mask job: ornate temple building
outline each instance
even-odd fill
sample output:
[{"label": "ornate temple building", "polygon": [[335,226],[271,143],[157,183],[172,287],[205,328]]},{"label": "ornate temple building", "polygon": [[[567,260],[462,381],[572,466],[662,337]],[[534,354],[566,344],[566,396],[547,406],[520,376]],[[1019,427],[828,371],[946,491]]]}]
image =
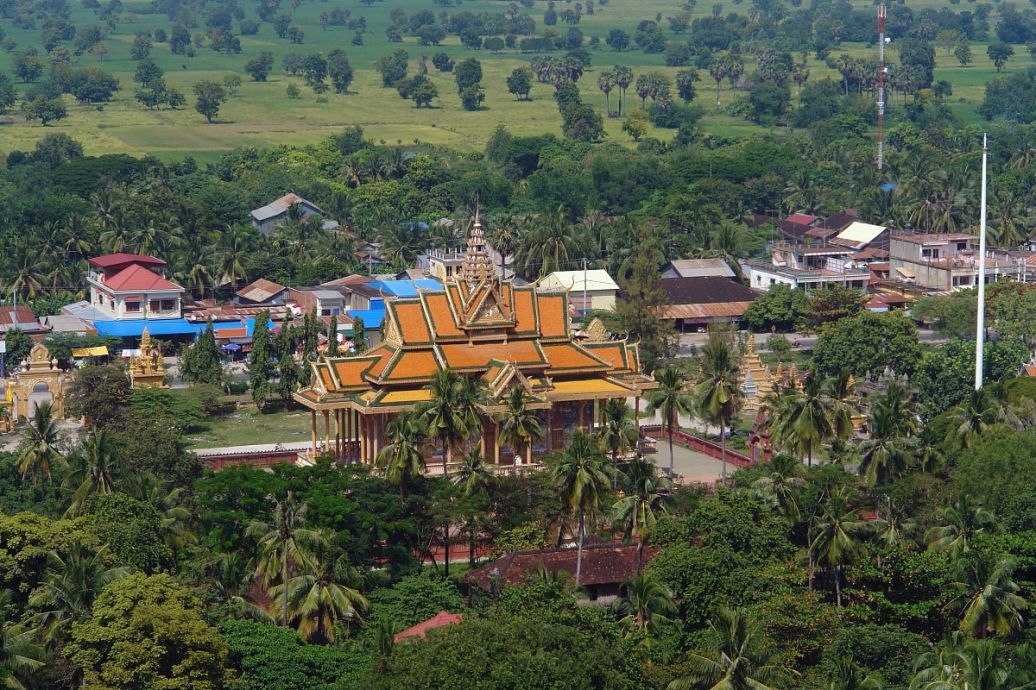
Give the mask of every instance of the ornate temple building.
[{"label": "ornate temple building", "polygon": [[[512,449],[500,446],[496,417],[513,387],[524,387],[543,425],[545,436],[531,451],[537,456],[563,448],[567,436],[576,428],[591,430],[606,400],[613,398],[633,399],[637,410],[643,391],[658,387],[654,379],[641,373],[637,345],[609,338],[600,322],[591,323],[586,340],[576,339],[569,327],[568,292],[540,293],[532,286],[517,286],[494,275],[481,226],[476,218],[469,236],[465,260],[458,276],[446,281],[442,290],[420,290],[417,297],[388,302],[382,345],[356,356],[325,358],[313,364],[312,385],[297,392],[293,398],[311,411],[312,454],[331,453],[337,460],[373,463],[386,443],[385,424],[395,416],[431,400],[429,381],[436,371],[446,369],[481,381],[488,396],[482,407],[481,448],[486,459],[499,465],[514,462]],[[323,415],[323,441],[319,440],[318,415]]]},{"label": "ornate temple building", "polygon": [[132,388],[169,388],[165,381],[165,370],[160,347],[150,337],[149,329],[145,327],[142,333],[139,350],[139,354],[130,358],[129,369]]}]

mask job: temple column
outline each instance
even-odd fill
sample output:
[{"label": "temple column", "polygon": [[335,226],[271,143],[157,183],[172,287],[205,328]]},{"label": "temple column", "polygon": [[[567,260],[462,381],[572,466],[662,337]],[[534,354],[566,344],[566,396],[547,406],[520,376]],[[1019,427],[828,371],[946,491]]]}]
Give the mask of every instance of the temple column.
[{"label": "temple column", "polygon": [[547,418],[546,430],[545,449],[548,453],[552,451],[553,417],[553,403],[547,410],[546,420]]},{"label": "temple column", "polygon": [[358,449],[358,459],[361,464],[366,464],[366,448],[364,426],[364,416],[358,413],[357,414],[357,431],[359,448]]},{"label": "temple column", "polygon": [[584,401],[580,400],[581,401],[577,401],[578,407],[577,424],[577,428],[582,431],[585,431],[584,422],[584,408],[585,406]]},{"label": "temple column", "polygon": [[480,452],[483,460],[486,460],[488,455],[487,436],[486,421],[484,418],[480,418],[481,425],[480,442]]},{"label": "temple column", "polygon": [[323,410],[325,431],[323,451],[325,453],[329,452],[330,442],[330,410]]},{"label": "temple column", "polygon": [[379,452],[381,447],[380,443],[381,429],[381,415],[374,415],[372,418],[374,428],[373,441],[372,463],[376,463]]},{"label": "temple column", "polygon": [[494,426],[493,440],[494,442],[494,464],[500,465],[500,454],[501,446],[499,436],[500,425],[498,421]]},{"label": "temple column", "polygon": [[334,412],[334,458],[336,462],[340,462],[341,458],[342,439],[341,430],[341,410],[337,409]]},{"label": "temple column", "polygon": [[316,454],[316,411],[311,409],[311,454],[314,458]]},{"label": "temple column", "polygon": [[344,413],[346,417],[346,435],[345,458],[348,463],[352,461],[353,446],[352,444],[353,438],[353,427],[352,423],[353,419],[353,411],[350,409],[346,409]]},{"label": "temple column", "polygon": [[640,397],[636,395],[634,408],[635,412],[634,414],[637,433],[636,440],[636,446],[635,450],[639,451],[640,447]]}]

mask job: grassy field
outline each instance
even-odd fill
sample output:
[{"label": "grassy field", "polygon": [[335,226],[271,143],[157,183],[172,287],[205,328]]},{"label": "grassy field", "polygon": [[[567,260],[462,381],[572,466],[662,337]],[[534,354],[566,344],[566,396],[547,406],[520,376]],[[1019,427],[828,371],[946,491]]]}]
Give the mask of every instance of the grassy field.
[{"label": "grassy field", "polygon": [[[548,85],[535,84],[531,102],[516,102],[506,90],[505,79],[513,68],[527,63],[531,56],[514,52],[497,55],[463,48],[453,36],[440,47],[420,46],[409,36],[402,45],[414,59],[443,50],[458,59],[475,56],[483,63],[486,110],[468,113],[461,108],[451,74],[431,73],[441,93],[432,110],[418,110],[391,90],[381,87],[374,61],[399,46],[384,38],[391,9],[398,7],[409,13],[418,8],[436,8],[426,0],[389,0],[367,8],[352,0],[342,3],[306,1],[296,10],[295,23],[305,29],[305,43],[297,46],[276,38],[271,24],[263,24],[257,36],[241,37],[242,54],[227,57],[202,46],[193,59],[171,54],[168,44],[155,44],[151,55],[166,72],[166,80],[189,97],[184,109],[147,111],[133,99],[133,63],[128,53],[135,32],[172,26],[164,15],[140,13],[120,23],[107,41],[111,55],[101,66],[119,77],[122,87],[115,101],[102,107],[79,105],[66,96],[69,117],[46,128],[37,123],[27,123],[17,114],[0,115],[0,152],[30,148],[48,132],[66,132],[82,141],[88,153],[153,154],[166,159],[192,155],[207,161],[233,147],[314,143],[350,124],[361,124],[374,140],[406,144],[421,141],[468,150],[480,148],[499,122],[518,134],[560,132],[560,120]],[[323,104],[297,79],[284,76],[280,59],[287,53],[327,52],[339,46],[347,51],[356,74],[350,95],[328,94]],[[982,45],[972,45],[975,63],[963,69],[943,50],[938,51],[936,77],[953,82],[952,108],[968,122],[978,121],[974,109],[981,100],[985,82],[995,74]],[[632,33],[638,20],[674,14],[682,4],[677,0],[612,0],[593,16],[584,15],[580,27],[588,39],[618,27]],[[629,64],[637,71],[658,70],[672,74],[678,69],[664,67],[661,55],[647,55],[635,50],[617,53],[604,46],[593,52],[593,66],[580,81],[583,97],[604,112],[605,98],[596,87],[596,72],[615,63]],[[234,72],[246,79],[238,95],[225,104],[216,123],[208,125],[193,108],[192,85],[202,79],[220,79]],[[715,107],[713,81],[703,72],[698,102],[706,108],[705,130],[732,137],[760,129]],[[340,5],[368,21],[363,46],[351,46],[352,31],[340,26],[321,30],[318,16]],[[249,82],[242,66],[262,49],[275,54],[276,67],[267,83]],[[6,19],[0,25],[18,44],[17,51],[40,43],[40,29],[15,30]],[[503,11],[506,3],[472,0],[447,11]],[[86,27],[100,23],[92,12],[71,1],[73,24]],[[1028,68],[1030,60],[1024,46],[1015,46],[1016,55],[1008,64],[1007,72]],[[609,140],[630,143],[617,118],[606,121]],[[810,57],[811,80],[840,75]],[[846,52],[864,58],[874,51],[861,45],[846,45],[832,54]],[[124,0],[125,13],[142,12],[151,4],[142,0]],[[302,99],[289,99],[284,92],[292,80],[302,88]],[[542,30],[543,1],[530,12]],[[9,71],[12,54],[0,53],[0,69]],[[695,15],[711,13],[712,3],[698,2]],[[746,2],[737,7],[727,2],[723,11],[748,12]],[[923,0],[910,7],[945,5],[935,0]],[[254,16],[254,3],[242,3],[248,17]],[[672,131],[654,131],[653,136],[670,138]],[[82,56],[79,65],[95,63],[96,58]],[[722,98],[724,105],[733,98],[725,87]],[[890,60],[897,60],[893,44]],[[755,67],[747,60],[746,73]]]},{"label": "grassy field", "polygon": [[205,423],[200,429],[196,429],[185,435],[188,448],[205,448],[247,445],[269,443],[289,443],[309,440],[310,436],[310,417],[308,413],[299,411],[281,411],[261,413],[255,410],[242,410],[231,414],[215,418]]}]

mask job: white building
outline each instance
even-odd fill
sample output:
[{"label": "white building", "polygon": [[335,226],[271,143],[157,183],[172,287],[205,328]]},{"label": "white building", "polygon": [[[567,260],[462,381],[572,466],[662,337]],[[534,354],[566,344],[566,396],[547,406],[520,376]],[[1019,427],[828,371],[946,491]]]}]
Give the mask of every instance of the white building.
[{"label": "white building", "polygon": [[180,319],[184,288],[166,279],[159,272],[166,266],[166,262],[154,257],[122,253],[88,259],[91,269],[87,275],[90,292],[90,305],[99,314],[111,320]]},{"label": "white building", "polygon": [[774,247],[771,262],[747,261],[744,266],[751,288],[769,290],[773,285],[784,284],[793,288],[812,289],[837,285],[861,289],[866,288],[870,278],[870,270],[864,265],[860,265],[852,259],[853,250],[845,247],[812,247],[796,245],[779,244]]},{"label": "white building", "polygon": [[598,310],[614,310],[616,299],[619,287],[605,270],[596,269],[592,270],[562,271],[553,272],[539,282],[540,292],[569,290],[569,304],[583,313],[591,309]]}]

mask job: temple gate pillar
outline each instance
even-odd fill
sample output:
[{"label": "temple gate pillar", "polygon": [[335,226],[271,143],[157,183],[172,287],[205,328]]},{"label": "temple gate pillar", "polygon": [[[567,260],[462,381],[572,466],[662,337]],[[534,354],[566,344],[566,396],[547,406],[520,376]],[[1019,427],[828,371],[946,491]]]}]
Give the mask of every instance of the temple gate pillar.
[{"label": "temple gate pillar", "polygon": [[329,452],[330,446],[330,410],[323,410],[325,431],[323,451],[325,453]]},{"label": "temple gate pillar", "polygon": [[312,457],[316,457],[316,443],[317,445],[316,436],[316,411],[311,409],[311,453]]}]

